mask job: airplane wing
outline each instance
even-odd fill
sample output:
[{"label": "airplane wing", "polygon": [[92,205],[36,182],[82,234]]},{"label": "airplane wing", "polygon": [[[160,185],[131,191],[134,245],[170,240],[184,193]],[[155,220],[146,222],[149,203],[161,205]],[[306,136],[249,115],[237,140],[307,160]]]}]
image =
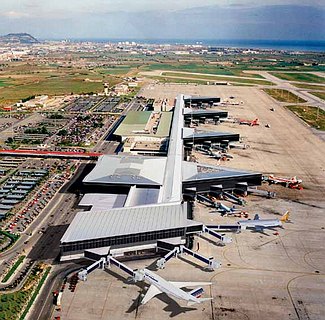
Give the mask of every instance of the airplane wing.
[{"label": "airplane wing", "polygon": [[159,294],[163,292],[158,289],[158,288],[153,285],[151,285],[143,298],[141,302],[141,304],[145,304],[154,297]]},{"label": "airplane wing", "polygon": [[209,282],[177,282],[169,281],[170,283],[171,284],[179,288],[187,287],[198,286],[210,285],[213,283]]},{"label": "airplane wing", "polygon": [[262,226],[259,225],[254,227],[255,231],[259,232],[263,232],[265,228],[266,227]]}]

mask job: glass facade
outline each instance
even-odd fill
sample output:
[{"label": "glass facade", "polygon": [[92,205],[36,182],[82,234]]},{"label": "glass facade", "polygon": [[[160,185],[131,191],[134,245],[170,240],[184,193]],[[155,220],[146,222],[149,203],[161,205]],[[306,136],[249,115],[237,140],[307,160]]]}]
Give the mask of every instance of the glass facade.
[{"label": "glass facade", "polygon": [[177,229],[172,229],[156,231],[134,234],[125,235],[106,238],[95,239],[73,242],[65,243],[61,243],[61,253],[64,253],[78,251],[82,251],[88,249],[103,247],[119,245],[126,245],[141,242],[153,241],[161,239],[179,237],[183,237],[187,234],[185,228],[175,228]]}]

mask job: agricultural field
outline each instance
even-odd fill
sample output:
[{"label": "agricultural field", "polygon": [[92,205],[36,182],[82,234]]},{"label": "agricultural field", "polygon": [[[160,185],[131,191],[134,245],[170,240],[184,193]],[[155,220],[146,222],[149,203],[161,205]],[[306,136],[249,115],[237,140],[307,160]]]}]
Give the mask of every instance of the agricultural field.
[{"label": "agricultural field", "polygon": [[292,81],[302,82],[315,83],[325,83],[325,78],[317,76],[317,75],[309,73],[271,73],[275,76],[283,80]]},{"label": "agricultural field", "polygon": [[280,102],[293,103],[304,103],[307,101],[303,99],[294,94],[289,91],[281,89],[263,89],[266,93],[276,100]]},{"label": "agricultural field", "polygon": [[11,67],[0,73],[0,75],[4,74],[8,77],[11,77],[11,85],[7,87],[3,87],[0,91],[0,106],[11,104],[33,95],[41,95],[45,94],[50,96],[75,93],[76,94],[98,92],[103,91],[103,82],[106,82],[113,86],[121,80],[109,74],[105,75],[99,73],[81,69],[69,70],[71,69],[59,70],[53,70],[42,66],[38,69],[32,71],[24,65],[20,65],[15,68]]},{"label": "agricultural field", "polygon": [[291,106],[286,106],[286,107],[309,125],[315,128],[320,130],[325,131],[325,111],[319,108],[309,106],[305,106],[293,105]]}]

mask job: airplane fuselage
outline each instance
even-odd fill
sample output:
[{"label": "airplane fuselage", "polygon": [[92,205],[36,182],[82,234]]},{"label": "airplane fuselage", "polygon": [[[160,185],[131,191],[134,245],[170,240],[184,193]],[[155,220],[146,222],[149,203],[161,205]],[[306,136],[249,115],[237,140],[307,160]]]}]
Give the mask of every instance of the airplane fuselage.
[{"label": "airplane fuselage", "polygon": [[261,227],[266,228],[282,226],[282,224],[280,220],[276,219],[265,219],[261,220],[243,220],[238,222],[240,226],[244,227],[249,228]]},{"label": "airplane fuselage", "polygon": [[186,301],[190,301],[199,303],[200,301],[199,299],[192,295],[173,285],[172,284],[156,274],[147,269],[143,269],[144,280],[148,282],[156,287],[161,291],[176,298],[181,299]]}]

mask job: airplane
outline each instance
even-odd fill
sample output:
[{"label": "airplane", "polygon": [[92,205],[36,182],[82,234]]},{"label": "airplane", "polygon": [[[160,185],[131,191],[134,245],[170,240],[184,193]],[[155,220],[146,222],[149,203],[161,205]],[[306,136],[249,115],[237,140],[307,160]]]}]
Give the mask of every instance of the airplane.
[{"label": "airplane", "polygon": [[228,159],[232,159],[233,157],[233,156],[225,152],[217,151],[219,152],[213,152],[210,148],[209,151],[209,155],[214,158],[218,160],[220,159],[224,160]]},{"label": "airplane", "polygon": [[276,177],[272,175],[270,175],[264,179],[270,184],[280,184],[288,188],[301,190],[302,189],[301,182],[302,184],[302,180],[301,179],[297,179],[297,177],[295,176],[291,178],[286,178]]},{"label": "airplane", "polygon": [[241,229],[254,229],[257,231],[263,231],[263,229],[268,228],[280,227],[282,226],[282,222],[287,222],[289,219],[289,213],[288,211],[279,219],[260,219],[259,215],[257,213],[255,216],[253,220],[244,220],[238,221],[239,226],[240,225]]},{"label": "airplane", "polygon": [[236,123],[236,120],[231,118],[222,118],[218,120],[221,122],[232,123]]},{"label": "airplane", "polygon": [[258,120],[260,119],[256,118],[255,120],[251,120],[241,119],[239,120],[239,124],[243,125],[247,125],[252,126],[259,125]]},{"label": "airplane", "polygon": [[189,292],[184,291],[180,288],[195,286],[200,286],[211,285],[211,282],[178,282],[168,281],[164,279],[148,269],[145,268],[135,271],[134,281],[146,281],[150,283],[150,286],[143,298],[140,304],[145,304],[157,295],[161,293],[165,293],[178,299],[188,301],[187,305],[189,306],[206,301],[213,299],[211,298],[200,298],[204,291],[202,287],[199,287]]},{"label": "airplane", "polygon": [[233,214],[237,212],[238,213],[242,211],[234,206],[230,207],[229,207],[224,204],[220,202],[216,202],[216,207],[218,212],[220,212],[222,216],[228,214]]}]

